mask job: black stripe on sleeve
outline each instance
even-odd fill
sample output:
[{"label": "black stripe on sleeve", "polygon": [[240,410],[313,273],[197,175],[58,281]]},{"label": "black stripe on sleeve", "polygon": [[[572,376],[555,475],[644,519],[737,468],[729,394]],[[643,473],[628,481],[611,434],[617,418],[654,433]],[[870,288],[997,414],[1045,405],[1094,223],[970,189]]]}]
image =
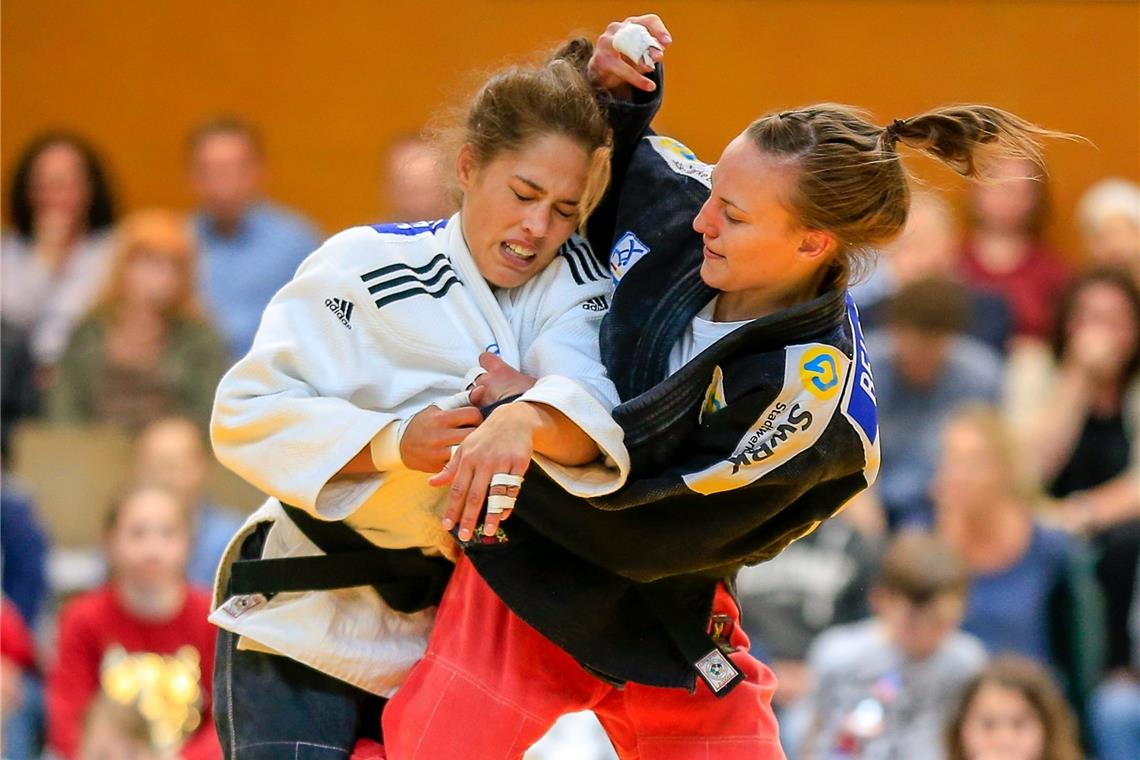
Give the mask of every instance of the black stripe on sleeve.
[{"label": "black stripe on sleeve", "polygon": [[579,285],[584,285],[585,281],[579,273],[574,256],[566,244],[560,249],[559,253],[567,262],[574,280]]},{"label": "black stripe on sleeve", "polygon": [[390,273],[402,270],[407,270],[417,274],[422,274],[430,270],[437,265],[439,261],[448,259],[445,254],[441,253],[435,256],[429,263],[419,267],[413,267],[404,263],[399,263],[386,266],[361,275],[361,280],[365,282]]},{"label": "black stripe on sleeve", "polygon": [[446,275],[450,274],[455,275],[449,264],[444,264],[439,270],[430,277],[425,278],[410,274],[399,276],[391,279],[376,283],[368,287],[368,292],[374,295],[379,292],[389,290],[398,285],[409,282],[419,282],[426,286],[431,286],[437,283]]},{"label": "black stripe on sleeve", "polygon": [[597,279],[607,280],[611,278],[610,272],[604,267],[594,254],[588,243],[582,242],[575,242],[572,238],[568,242],[570,246],[577,250],[586,261],[591,269],[597,275]]},{"label": "black stripe on sleeve", "polygon": [[461,283],[456,276],[452,275],[447,279],[434,291],[419,285],[396,293],[390,294],[375,301],[375,303],[378,309],[393,303],[418,295],[429,295],[436,299],[440,299],[456,284]]}]

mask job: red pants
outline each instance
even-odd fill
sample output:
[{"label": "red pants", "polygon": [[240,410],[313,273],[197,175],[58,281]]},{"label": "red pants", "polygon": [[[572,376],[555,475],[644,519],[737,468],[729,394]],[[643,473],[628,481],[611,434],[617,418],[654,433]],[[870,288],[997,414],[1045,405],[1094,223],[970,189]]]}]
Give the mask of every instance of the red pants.
[{"label": "red pants", "polygon": [[748,639],[739,626],[739,610],[725,589],[718,590],[713,612],[732,616],[732,662],[747,678],[720,700],[698,679],[697,692],[630,684],[619,690],[589,674],[571,657],[512,613],[496,596],[465,558],[461,558],[442,600],[426,653],[383,712],[385,747],[391,760],[504,760],[521,757],[563,714],[589,709],[596,714],[623,760],[783,760],[776,720],[769,704],[776,684],[771,671],[748,654]]}]

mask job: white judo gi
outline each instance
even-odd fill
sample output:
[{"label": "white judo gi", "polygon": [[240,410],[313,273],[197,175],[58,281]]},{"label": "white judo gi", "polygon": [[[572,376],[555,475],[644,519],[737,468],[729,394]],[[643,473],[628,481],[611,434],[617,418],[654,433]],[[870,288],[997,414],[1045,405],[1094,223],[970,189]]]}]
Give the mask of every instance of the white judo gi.
[{"label": "white judo gi", "polygon": [[[591,497],[618,489],[629,471],[622,430],[608,414],[619,398],[599,359],[598,326],[608,307],[613,283],[580,236],[573,237],[544,271],[517,289],[492,289],[479,273],[464,240],[459,214],[444,222],[352,228],[334,236],[309,257],[267,307],[251,350],[220,382],[211,428],[214,450],[222,463],[272,497],[249,518],[226,552],[216,581],[213,623],[240,636],[238,647],[280,653],[380,696],[390,696],[424,650],[435,609],[405,615],[390,609],[372,587],[276,594],[270,601],[258,593],[224,599],[229,567],[244,539],[260,522],[273,521],[262,557],[271,558],[315,555],[321,552],[283,513],[281,501],[325,520],[342,520],[379,547],[422,549],[426,554],[451,554],[454,545],[439,521],[447,489],[427,486],[428,474],[403,468],[398,447],[402,426],[427,405],[442,403],[463,389],[481,351],[496,351],[506,362],[541,380],[521,398],[557,408],[597,442],[604,457],[582,468],[559,465],[537,454],[533,460],[571,493]],[[333,478],[336,472],[368,445],[381,473]]]}]

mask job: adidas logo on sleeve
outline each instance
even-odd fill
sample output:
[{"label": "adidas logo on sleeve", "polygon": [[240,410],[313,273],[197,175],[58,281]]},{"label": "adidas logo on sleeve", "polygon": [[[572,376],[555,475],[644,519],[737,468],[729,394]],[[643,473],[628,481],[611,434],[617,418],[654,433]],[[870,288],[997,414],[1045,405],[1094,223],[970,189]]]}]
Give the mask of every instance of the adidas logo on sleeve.
[{"label": "adidas logo on sleeve", "polygon": [[325,301],[325,305],[337,316],[342,324],[347,328],[351,330],[352,328],[350,323],[354,307],[353,303],[345,299],[334,298],[330,298]]}]

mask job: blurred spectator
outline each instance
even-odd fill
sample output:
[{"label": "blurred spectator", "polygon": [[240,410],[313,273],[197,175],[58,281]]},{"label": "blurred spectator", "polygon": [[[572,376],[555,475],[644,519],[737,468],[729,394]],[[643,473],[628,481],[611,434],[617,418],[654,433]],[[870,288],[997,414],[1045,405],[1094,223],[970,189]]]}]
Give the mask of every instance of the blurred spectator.
[{"label": "blurred spectator", "polygon": [[764,660],[777,676],[778,687],[773,699],[780,725],[781,740],[790,756],[800,743],[806,717],[802,699],[806,695],[810,680],[806,659],[809,647],[817,636],[827,628],[864,619],[869,613],[867,593],[877,573],[877,547],[870,544],[842,514],[823,523],[817,530],[793,543],[775,558],[760,565],[743,568],[737,578],[737,592],[742,611],[744,625],[753,643],[753,654]]},{"label": "blurred spectator", "polygon": [[46,565],[47,539],[38,517],[31,497],[13,484],[10,475],[0,475],[0,572],[4,597],[17,608],[24,621],[32,626],[36,625],[41,607],[47,596]]},{"label": "blurred spectator", "polygon": [[188,148],[192,185],[200,206],[192,221],[202,249],[202,269],[201,292],[212,317],[226,340],[231,360],[239,359],[249,348],[263,312],[273,294],[291,279],[300,262],[321,243],[315,228],[300,215],[264,199],[265,159],[261,138],[253,126],[233,118],[219,118],[201,124],[189,135]]},{"label": "blurred spectator", "polygon": [[1052,354],[1039,366],[1039,393],[1023,392],[1036,403],[1024,432],[1030,464],[1059,502],[1056,514],[1070,531],[1091,534],[1100,555],[1097,569],[1106,602],[1108,640],[1107,665],[1111,670],[1127,666],[1129,659],[1126,621],[1135,581],[1132,571],[1140,554],[1140,447],[1136,443],[1136,428],[1140,421],[1140,291],[1131,276],[1119,269],[1101,269],[1088,272],[1075,283],[1060,304]]},{"label": "blurred spectator", "polygon": [[995,182],[971,184],[971,228],[964,251],[963,267],[967,280],[977,287],[996,291],[1005,297],[1013,313],[1015,336],[1045,340],[1049,330],[1052,306],[1070,277],[1069,269],[1057,254],[1044,245],[1042,238],[1049,210],[1048,194],[1043,169],[1029,160],[1004,159],[994,163],[992,170]]},{"label": "blurred spectator", "polygon": [[0,602],[0,722],[0,755],[7,760],[31,760],[39,755],[42,742],[42,692],[37,675],[33,639],[26,623],[15,606],[5,597]]},{"label": "blurred spectator", "polygon": [[985,652],[978,640],[957,630],[965,608],[968,574],[958,557],[936,538],[920,533],[905,533],[896,538],[884,556],[881,575],[870,599],[876,616],[866,621],[838,627],[823,633],[813,645],[808,660],[813,682],[807,701],[812,717],[801,757],[810,760],[814,758],[905,758],[913,760],[942,757],[940,737],[962,686],[985,665]]},{"label": "blurred spectator", "polygon": [[390,146],[385,156],[383,185],[381,194],[388,217],[393,221],[410,221],[433,220],[450,216],[456,209],[447,197],[445,184],[438,166],[438,157],[431,143],[419,135],[410,135],[395,140]]},{"label": "blurred spectator", "polygon": [[1091,271],[1074,283],[1060,303],[1051,357],[1046,357],[1020,385],[1027,407],[1024,437],[1029,462],[1053,496],[1064,499],[1064,518],[1074,530],[1094,529],[1140,516],[1140,489],[1136,488],[1137,467],[1136,426],[1140,421],[1140,291],[1127,275],[1111,268]]},{"label": "blurred spectator", "polygon": [[134,213],[120,224],[114,243],[114,258],[106,290],[97,306],[77,328],[69,344],[48,399],[48,413],[51,420],[70,423],[109,422],[134,430],[157,417],[183,413],[205,429],[209,421],[216,386],[227,364],[226,350],[219,336],[203,317],[195,289],[197,252],[184,218],[172,212],[154,210]]},{"label": "blurred spectator", "polygon": [[1119,757],[1140,757],[1140,562],[1138,562],[1134,576],[1134,594],[1127,626],[1130,660],[1127,665],[1114,670],[1096,690],[1090,709],[1092,732],[1098,756],[1104,760]]},{"label": "blurred spectator", "polygon": [[[959,708],[947,729],[948,760],[1080,760],[1081,754],[1072,712],[1047,672],[1034,662],[1013,656],[998,658],[966,686]],[[1126,756],[1105,756],[1105,760]]]},{"label": "blurred spectator", "polygon": [[882,442],[882,464],[877,487],[892,529],[908,525],[927,527],[933,522],[928,490],[939,451],[939,431],[948,413],[967,400],[997,401],[1002,377],[1001,358],[990,348],[961,334],[970,317],[961,286],[945,279],[926,279],[910,283],[899,290],[886,304],[886,329],[867,334],[867,345],[875,370],[875,382]]},{"label": "blurred spectator", "polygon": [[184,760],[220,759],[221,752],[210,715],[210,689],[214,655],[214,629],[206,619],[210,609],[210,595],[186,584],[185,567],[189,549],[189,526],[186,512],[175,494],[155,486],[145,486],[130,492],[112,507],[106,524],[106,543],[112,578],[110,584],[71,600],[61,612],[56,661],[49,674],[47,689],[50,746],[65,758],[77,757],[84,714],[100,693],[121,704],[137,706],[147,718],[151,737],[164,752],[177,749]]},{"label": "blurred spectator", "polygon": [[190,511],[192,527],[192,541],[186,574],[192,583],[207,588],[213,587],[215,573],[226,546],[244,522],[243,515],[210,502],[206,492],[206,483],[210,472],[211,460],[202,431],[187,418],[170,417],[152,422],[140,434],[135,445],[135,476],[140,483],[155,482],[175,492]]},{"label": "blurred spectator", "polygon": [[75,325],[89,309],[102,286],[108,264],[107,235],[115,216],[114,201],[100,161],[91,147],[78,137],[64,133],[54,133],[41,136],[28,146],[18,160],[11,184],[8,208],[11,227],[0,243],[0,309],[4,322],[28,331],[33,359],[40,366],[49,367],[57,362]]},{"label": "blurred spectator", "polygon": [[1106,179],[1091,187],[1082,197],[1077,208],[1077,216],[1081,231],[1086,255],[1094,267],[1115,267],[1130,273],[1135,281],[1140,282],[1140,185],[1123,179]]},{"label": "blurred spectator", "polygon": [[0,321],[0,466],[10,467],[10,445],[12,432],[19,421],[36,413],[39,405],[38,390],[36,386],[35,367],[26,333],[15,325]]},{"label": "blurred spectator", "polygon": [[1089,557],[1066,533],[1044,527],[1034,516],[1030,481],[1020,474],[1013,440],[995,408],[970,404],[958,410],[945,426],[941,459],[932,489],[936,505],[938,532],[962,556],[973,576],[963,630],[978,636],[992,654],[1018,653],[1050,667],[1062,678],[1071,701],[1081,710],[1098,677],[1103,647],[1103,622]]},{"label": "blurred spectator", "polygon": [[83,735],[78,760],[165,760],[152,738],[149,723],[137,707],[117,702],[100,693],[93,701],[84,721]]},{"label": "blurred spectator", "polygon": [[[881,327],[885,319],[885,306],[889,299],[899,288],[911,283],[930,278],[960,280],[960,263],[961,240],[951,209],[941,197],[929,192],[917,191],[912,193],[905,229],[902,234],[883,251],[875,271],[867,281],[852,288],[852,293],[860,309],[860,317],[865,332]],[[964,285],[964,294],[968,299],[971,318],[964,332],[1004,354],[1012,329],[1012,316],[1004,298],[998,294]]]}]

